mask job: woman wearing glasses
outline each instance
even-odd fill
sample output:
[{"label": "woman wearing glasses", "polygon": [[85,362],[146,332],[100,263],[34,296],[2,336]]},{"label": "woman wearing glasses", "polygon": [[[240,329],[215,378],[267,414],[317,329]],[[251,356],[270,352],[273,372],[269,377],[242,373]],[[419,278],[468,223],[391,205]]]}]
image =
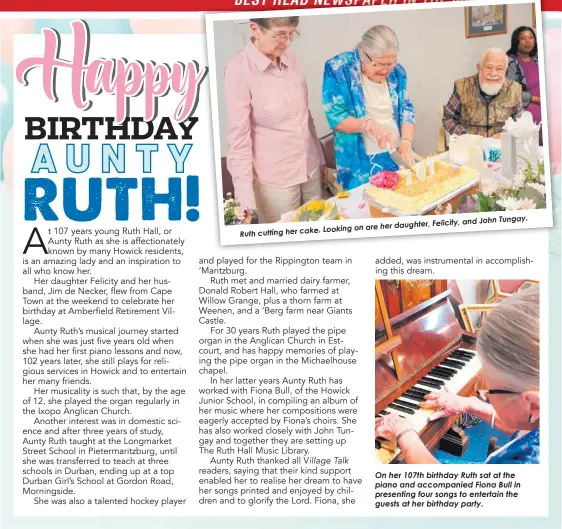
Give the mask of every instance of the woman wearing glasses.
[{"label": "woman wearing glasses", "polygon": [[301,65],[296,56],[287,49],[298,36],[299,17],[275,18],[251,19],[250,26],[252,37],[245,47],[225,67],[225,92],[228,126],[228,143],[227,166],[232,176],[236,197],[243,209],[256,210],[260,223],[276,222],[285,213],[296,209],[306,202],[321,198],[321,167],[324,163],[324,157],[308,107],[307,85]]},{"label": "woman wearing glasses", "polygon": [[330,126],[335,131],[335,146],[338,180],[344,189],[351,189],[367,182],[370,176],[382,170],[397,170],[398,166],[390,159],[389,148],[398,148],[399,152],[410,164],[422,159],[413,152],[415,111],[407,92],[407,75],[405,70],[397,61],[399,46],[397,36],[389,27],[378,25],[367,30],[355,50],[338,55],[327,61],[325,65],[323,84],[323,107]]},{"label": "woman wearing glasses", "polygon": [[[532,287],[508,298],[489,314],[478,335],[477,352],[482,364],[480,376],[486,389],[477,390],[478,397],[462,397],[447,392],[433,393],[426,396],[426,402],[420,403],[420,407],[435,410],[430,420],[467,413],[479,417],[494,427],[512,435],[511,441],[497,451],[491,454],[485,462],[495,464],[527,464],[538,463],[540,454],[539,431],[540,402],[539,389],[539,287]],[[375,419],[375,436],[397,441],[407,463],[425,464],[438,462],[427,449],[408,420],[394,413]]]}]

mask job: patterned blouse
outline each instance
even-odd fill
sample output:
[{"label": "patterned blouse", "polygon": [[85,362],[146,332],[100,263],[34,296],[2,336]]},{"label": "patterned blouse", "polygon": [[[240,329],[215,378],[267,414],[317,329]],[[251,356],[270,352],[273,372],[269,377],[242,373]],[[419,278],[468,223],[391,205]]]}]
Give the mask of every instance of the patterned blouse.
[{"label": "patterned blouse", "polygon": [[487,464],[538,464],[540,461],[540,434],[538,428],[518,438],[517,439],[518,432],[515,433],[510,442],[489,456],[486,461]]},{"label": "patterned blouse", "polygon": [[[358,48],[354,51],[345,52],[328,60],[325,65],[323,84],[323,108],[330,126],[333,130],[346,118],[351,117],[360,119],[365,117],[365,98],[361,75],[361,60]],[[366,154],[362,133],[350,134],[334,130],[335,150],[338,182],[347,190],[361,185],[367,182],[370,176],[382,170],[397,170],[398,166],[392,160],[387,152],[371,157]],[[415,110],[407,92],[407,74],[403,66],[397,64],[386,79],[397,125],[400,131],[403,124],[413,124],[415,120]]]}]

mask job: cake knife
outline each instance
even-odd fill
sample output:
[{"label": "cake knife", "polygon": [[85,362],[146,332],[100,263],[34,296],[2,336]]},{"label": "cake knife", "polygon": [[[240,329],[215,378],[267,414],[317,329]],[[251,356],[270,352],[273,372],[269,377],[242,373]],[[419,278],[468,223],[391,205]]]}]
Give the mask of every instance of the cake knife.
[{"label": "cake knife", "polygon": [[411,164],[403,157],[398,153],[398,148],[391,150],[389,154],[391,158],[395,163],[401,167],[404,167],[410,170],[415,172],[415,164]]}]

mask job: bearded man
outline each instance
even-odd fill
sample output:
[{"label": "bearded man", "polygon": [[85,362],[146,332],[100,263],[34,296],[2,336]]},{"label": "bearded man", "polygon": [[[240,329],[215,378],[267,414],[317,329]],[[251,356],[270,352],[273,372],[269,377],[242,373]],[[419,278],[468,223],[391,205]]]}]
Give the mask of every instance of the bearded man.
[{"label": "bearded man", "polygon": [[506,78],[508,58],[505,52],[499,48],[491,48],[484,53],[477,67],[478,74],[458,80],[454,84],[453,93],[444,108],[443,119],[443,125],[446,131],[452,135],[473,134],[485,137],[499,137],[508,118],[518,119],[523,112],[522,97],[522,88],[519,83]]}]

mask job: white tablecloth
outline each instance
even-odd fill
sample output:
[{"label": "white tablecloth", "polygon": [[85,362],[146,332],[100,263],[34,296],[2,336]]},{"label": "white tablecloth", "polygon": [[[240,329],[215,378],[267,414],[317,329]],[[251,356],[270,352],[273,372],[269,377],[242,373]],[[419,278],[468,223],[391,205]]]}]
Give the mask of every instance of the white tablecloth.
[{"label": "white tablecloth", "polygon": [[353,219],[357,219],[370,218],[370,212],[367,203],[364,201],[363,196],[364,191],[368,184],[364,184],[349,191],[349,198],[339,198],[335,197],[332,199],[337,205],[339,211],[348,218]]}]

